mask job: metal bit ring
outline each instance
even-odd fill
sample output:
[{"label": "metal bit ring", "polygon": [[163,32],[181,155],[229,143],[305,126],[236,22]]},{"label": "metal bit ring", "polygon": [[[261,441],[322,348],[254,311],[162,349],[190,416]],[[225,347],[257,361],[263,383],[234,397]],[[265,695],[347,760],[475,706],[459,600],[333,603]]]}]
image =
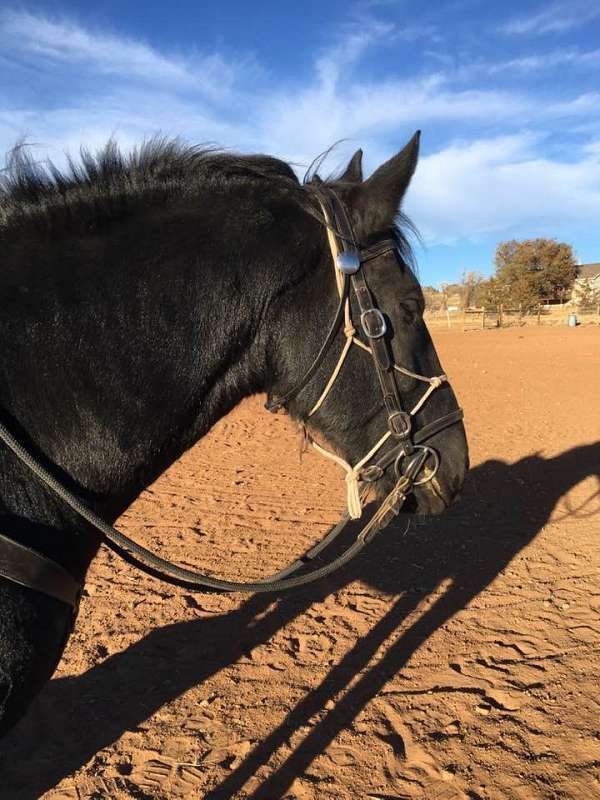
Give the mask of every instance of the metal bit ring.
[{"label": "metal bit ring", "polygon": [[[436,474],[440,465],[440,458],[436,450],[430,447],[423,445],[414,445],[413,449],[424,451],[428,454],[425,459],[421,468],[424,467],[431,456],[434,461],[434,465],[432,471],[427,475],[419,480],[413,480],[413,486],[423,485],[432,479]],[[395,459],[394,467],[395,473],[398,480],[405,474],[402,470],[402,463],[405,457],[404,451]]]}]

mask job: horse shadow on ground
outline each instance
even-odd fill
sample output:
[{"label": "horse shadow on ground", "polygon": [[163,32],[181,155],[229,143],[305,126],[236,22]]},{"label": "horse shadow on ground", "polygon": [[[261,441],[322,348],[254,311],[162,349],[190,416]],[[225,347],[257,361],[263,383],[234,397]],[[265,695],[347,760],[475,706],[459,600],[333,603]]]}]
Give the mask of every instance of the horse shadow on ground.
[{"label": "horse shadow on ground", "polygon": [[0,764],[5,796],[19,800],[35,800],[129,730],[134,730],[161,707],[239,659],[313,605],[357,579],[398,599],[389,612],[336,663],[319,685],[310,690],[277,727],[215,788],[209,791],[205,800],[223,800],[234,797],[249,779],[298,730],[320,713],[328,702],[343,692],[406,618],[443,581],[450,580],[447,590],[413,623],[311,729],[287,759],[254,790],[250,800],[273,800],[284,795],[296,777],[302,774],[343,728],[347,727],[432,634],[472,601],[544,527],[558,500],[574,486],[591,475],[600,479],[600,443],[577,447],[548,460],[533,454],[511,465],[492,459],[471,470],[462,501],[439,518],[418,522],[412,535],[402,536],[402,523],[381,534],[357,560],[314,586],[283,597],[253,596],[236,611],[213,618],[182,622],[162,627],[81,675],[52,680],[36,700],[30,714],[3,740]]}]

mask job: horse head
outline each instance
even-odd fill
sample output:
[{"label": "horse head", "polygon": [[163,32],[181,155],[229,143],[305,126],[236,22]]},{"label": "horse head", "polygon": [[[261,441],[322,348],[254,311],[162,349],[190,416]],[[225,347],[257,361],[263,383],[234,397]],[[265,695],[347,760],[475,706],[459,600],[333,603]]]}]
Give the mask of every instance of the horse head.
[{"label": "horse head", "polygon": [[[325,439],[346,462],[345,467],[364,465],[356,477],[372,481],[379,499],[389,492],[397,479],[426,444],[412,492],[403,510],[437,514],[449,505],[461,488],[468,465],[467,445],[457,400],[441,366],[423,318],[425,300],[411,264],[411,255],[402,224],[401,204],[417,164],[419,137],[417,133],[404,149],[380,167],[364,182],[362,178],[361,151],[357,152],[340,178],[329,182],[314,177],[305,188],[325,214],[318,239],[322,246],[314,255],[315,266],[307,278],[297,281],[294,296],[282,295],[274,328],[278,333],[275,351],[279,354],[269,389],[272,397],[283,396],[292,415],[309,429],[312,437]],[[336,282],[336,241],[344,249],[353,283],[349,293],[346,316],[326,353],[318,351],[341,294],[339,273]],[[367,310],[360,294],[367,295]]]}]

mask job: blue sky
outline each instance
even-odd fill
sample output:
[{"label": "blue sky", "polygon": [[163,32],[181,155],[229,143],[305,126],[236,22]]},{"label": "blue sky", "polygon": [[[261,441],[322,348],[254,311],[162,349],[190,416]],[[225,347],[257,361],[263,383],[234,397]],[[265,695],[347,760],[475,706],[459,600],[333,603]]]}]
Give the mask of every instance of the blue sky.
[{"label": "blue sky", "polygon": [[335,141],[345,139],[328,161],[332,171],[361,146],[368,172],[399,149],[418,127],[423,130],[422,157],[404,206],[424,239],[416,249],[423,284],[457,280],[465,269],[491,273],[495,244],[502,239],[549,235],[572,243],[581,262],[600,261],[600,3],[596,0],[494,3],[474,0],[423,3],[386,0],[275,2],[182,2],[105,0],[101,5],[79,2],[9,2],[0,7],[0,151],[7,151],[24,134],[40,159],[48,155],[60,162],[65,150],[76,151],[81,143],[96,147],[112,134],[126,147],[156,132],[179,135],[191,142],[213,142],[244,152],[267,152],[294,162],[300,169]]}]

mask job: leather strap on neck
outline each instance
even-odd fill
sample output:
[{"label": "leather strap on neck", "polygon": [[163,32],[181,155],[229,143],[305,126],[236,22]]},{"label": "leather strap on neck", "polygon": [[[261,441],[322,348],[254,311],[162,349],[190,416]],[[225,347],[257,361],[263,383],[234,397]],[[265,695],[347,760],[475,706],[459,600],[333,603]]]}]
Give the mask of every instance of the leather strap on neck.
[{"label": "leather strap on neck", "polygon": [[42,592],[69,605],[75,609],[77,608],[81,591],[81,585],[59,564],[5,536],[0,533],[0,577],[4,577],[13,582],[39,592]]}]

